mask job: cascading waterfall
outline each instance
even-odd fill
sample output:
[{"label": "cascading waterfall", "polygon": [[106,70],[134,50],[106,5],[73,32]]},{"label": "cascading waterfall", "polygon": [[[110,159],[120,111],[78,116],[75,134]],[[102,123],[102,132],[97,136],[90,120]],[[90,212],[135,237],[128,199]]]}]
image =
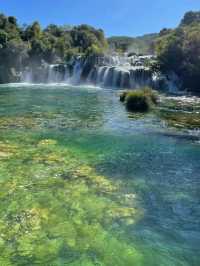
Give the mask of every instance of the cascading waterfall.
[{"label": "cascading waterfall", "polygon": [[82,83],[105,87],[117,88],[121,89],[136,88],[146,85],[154,86],[157,81],[154,76],[152,70],[148,67],[144,66],[145,64],[145,60],[152,60],[151,56],[147,57],[143,56],[144,57],[133,56],[129,57],[125,55],[123,56],[116,55],[112,56],[106,56],[93,59],[89,58],[85,58],[80,56],[75,58],[67,64],[56,64],[50,65],[46,63],[36,68],[26,68],[22,75],[22,82],[39,83],[66,83],[75,85],[82,84]]},{"label": "cascading waterfall", "polygon": [[49,65],[48,70],[48,76],[47,81],[48,83],[55,82],[57,81],[58,77],[58,72],[54,70],[54,65]]},{"label": "cascading waterfall", "polygon": [[47,82],[50,83],[58,83],[67,82],[69,80],[70,74],[69,76],[69,71],[67,67],[68,66],[62,65],[57,64],[55,65],[48,65],[48,71],[47,69],[48,75]]},{"label": "cascading waterfall", "polygon": [[25,69],[22,73],[21,77],[21,81],[25,83],[32,83],[33,79],[33,76],[32,69]]},{"label": "cascading waterfall", "polygon": [[58,77],[60,73],[57,71],[55,71],[55,69],[56,65],[49,65],[48,68],[48,75],[47,82],[50,83],[54,82],[58,82],[58,78],[60,77]]},{"label": "cascading waterfall", "polygon": [[81,76],[83,68],[81,60],[81,58],[79,58],[75,61],[73,69],[72,76],[70,79],[70,83],[75,84],[79,84],[81,81]]}]

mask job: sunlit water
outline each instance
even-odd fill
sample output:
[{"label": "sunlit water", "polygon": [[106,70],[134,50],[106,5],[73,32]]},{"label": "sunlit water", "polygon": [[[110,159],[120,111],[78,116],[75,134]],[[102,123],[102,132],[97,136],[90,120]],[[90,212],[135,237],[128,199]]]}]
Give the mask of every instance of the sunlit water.
[{"label": "sunlit water", "polygon": [[85,87],[26,85],[14,85],[0,86],[0,259],[0,265],[50,265],[93,266],[91,265],[113,266],[200,266],[200,142],[198,137],[193,137],[186,131],[180,132],[173,128],[167,127],[166,122],[154,114],[131,116],[120,102],[116,91]]}]

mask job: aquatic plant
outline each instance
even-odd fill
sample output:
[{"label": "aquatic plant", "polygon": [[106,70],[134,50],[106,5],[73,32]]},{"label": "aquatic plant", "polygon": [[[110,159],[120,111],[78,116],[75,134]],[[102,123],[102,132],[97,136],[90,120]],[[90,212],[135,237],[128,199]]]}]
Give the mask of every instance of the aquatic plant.
[{"label": "aquatic plant", "polygon": [[125,101],[128,91],[124,91],[120,93],[120,100],[121,102],[125,102]]},{"label": "aquatic plant", "polygon": [[134,90],[123,92],[120,95],[120,101],[124,102],[126,107],[128,111],[139,112],[146,112],[150,110],[156,103],[157,105],[158,97],[158,96],[156,92],[155,92],[151,89],[147,87],[144,87],[144,88],[136,90]]},{"label": "aquatic plant", "polygon": [[157,113],[160,118],[164,121],[170,126],[175,127],[181,129],[187,128],[190,129],[199,129],[200,127],[200,102],[199,98],[193,97],[170,97],[168,98],[163,98],[160,103],[160,107]]},{"label": "aquatic plant", "polygon": [[16,138],[9,141],[0,143],[0,150],[9,156],[0,156],[1,163],[0,174],[5,177],[0,180],[0,199],[2,203],[0,210],[0,239],[1,265],[33,265],[37,264],[44,265],[94,265],[98,264],[108,266],[119,265],[117,266],[131,265],[134,261],[138,266],[141,256],[131,244],[118,237],[119,231],[115,233],[114,225],[122,222],[125,226],[136,222],[137,212],[120,193],[120,186],[107,178],[96,173],[95,169],[79,160],[68,147],[63,147],[55,139],[39,139],[30,137],[28,142],[18,145]]}]

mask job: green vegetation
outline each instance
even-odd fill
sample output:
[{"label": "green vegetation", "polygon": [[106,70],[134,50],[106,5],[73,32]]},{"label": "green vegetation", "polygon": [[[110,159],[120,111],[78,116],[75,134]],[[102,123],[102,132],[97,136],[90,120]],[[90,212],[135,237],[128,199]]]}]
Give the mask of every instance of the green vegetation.
[{"label": "green vegetation", "polygon": [[156,49],[160,66],[162,72],[167,73],[173,72],[179,77],[183,84],[183,88],[199,94],[200,94],[200,55],[200,12],[189,12],[185,14],[185,15],[180,24],[177,28],[173,30],[169,30],[165,29],[161,31],[156,45]]},{"label": "green vegetation", "polygon": [[176,111],[162,110],[163,111],[159,113],[160,117],[166,121],[168,125],[174,127],[182,129],[186,128],[189,129],[199,129],[200,127],[200,118],[199,113],[185,113],[181,110],[174,112]]},{"label": "green vegetation", "polygon": [[200,102],[198,98],[189,98],[185,100],[185,101],[178,97],[174,97],[172,98],[168,97],[170,98],[165,98],[161,99],[160,106],[158,113],[157,113],[160,118],[165,121],[170,126],[175,127],[181,129],[185,128],[192,129],[199,129],[200,127]]},{"label": "green vegetation", "polygon": [[[141,118],[141,114],[153,109],[155,117],[158,117],[170,127],[174,127],[178,129],[200,129],[200,102],[198,97],[189,97],[185,98],[179,97],[167,97],[160,94],[158,102],[158,94],[154,91],[149,88],[143,88],[143,89],[124,91],[120,94],[120,101],[125,104],[127,110],[131,112],[135,112],[135,114],[131,114],[130,117],[136,119]],[[154,109],[155,105],[157,107]]]},{"label": "green vegetation", "polygon": [[123,223],[129,225],[135,222],[136,210],[127,204],[123,195],[119,196],[119,185],[113,183],[105,177],[97,174],[93,168],[82,162],[66,147],[62,147],[55,139],[42,139],[29,135],[21,142],[20,136],[14,135],[9,138],[1,135],[0,150],[0,173],[2,177],[0,181],[1,188],[0,197],[2,204],[0,210],[0,248],[1,256],[0,261],[1,265],[71,265],[77,266],[81,265],[128,266],[133,262],[138,264],[140,260],[140,254],[127,242],[119,239],[112,229],[113,223]]},{"label": "green vegetation", "polygon": [[65,26],[50,25],[43,29],[37,21],[30,25],[22,26],[19,25],[16,18],[12,16],[6,16],[0,13],[0,83],[15,82],[19,81],[20,77],[20,73],[24,68],[29,66],[39,68],[44,62],[51,63],[66,63],[74,56],[80,55],[89,56],[103,54],[109,47],[115,51],[121,53],[127,52],[129,55],[136,54],[149,54],[156,53],[158,57],[158,61],[152,67],[167,75],[175,73],[180,80],[183,88],[196,94],[200,94],[200,22],[200,12],[187,12],[179,25],[176,29],[162,29],[159,34],[148,34],[140,37],[134,38],[122,36],[116,36],[106,39],[102,30],[86,25],[82,25],[74,27],[63,25]]},{"label": "green vegetation", "polygon": [[17,22],[16,17],[8,17],[0,13],[0,61],[3,62],[0,66],[0,83],[12,81],[17,81],[18,75],[22,68],[29,65],[41,65],[43,61],[50,63],[64,62],[70,59],[73,55],[84,54],[101,54],[107,47],[107,43],[102,30],[98,30],[88,25],[82,25],[75,27],[50,25],[46,28],[42,29],[39,23],[35,22],[31,25],[21,27]]},{"label": "green vegetation", "polygon": [[151,89],[147,87],[146,87],[142,89],[141,89],[123,92],[122,93],[120,96],[120,101],[124,102],[126,107],[128,111],[137,112],[146,112],[150,110],[153,106],[157,104],[158,96],[156,92],[155,92]]},{"label": "green vegetation", "polygon": [[113,49],[117,52],[122,53],[127,52],[131,54],[133,53],[138,54],[153,54],[154,52],[154,42],[157,36],[157,34],[149,34],[135,38],[123,36],[115,36],[108,38],[108,42],[111,49]]}]

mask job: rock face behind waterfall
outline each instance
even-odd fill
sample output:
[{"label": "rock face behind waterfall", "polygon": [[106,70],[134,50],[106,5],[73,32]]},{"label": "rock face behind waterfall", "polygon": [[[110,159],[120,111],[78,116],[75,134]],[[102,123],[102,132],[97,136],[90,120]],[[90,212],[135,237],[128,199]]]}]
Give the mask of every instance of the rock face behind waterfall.
[{"label": "rock face behind waterfall", "polygon": [[45,63],[42,65],[37,67],[25,69],[22,75],[22,82],[39,83],[66,83],[74,85],[85,84],[89,84],[97,86],[115,88],[121,89],[136,88],[147,85],[155,87],[157,82],[157,80],[151,68],[147,66],[146,67],[147,63],[155,59],[151,56],[130,56],[132,57],[115,55],[113,56],[101,56],[103,57],[95,56],[83,57],[79,56],[74,58],[66,64],[61,64],[49,65]]}]

